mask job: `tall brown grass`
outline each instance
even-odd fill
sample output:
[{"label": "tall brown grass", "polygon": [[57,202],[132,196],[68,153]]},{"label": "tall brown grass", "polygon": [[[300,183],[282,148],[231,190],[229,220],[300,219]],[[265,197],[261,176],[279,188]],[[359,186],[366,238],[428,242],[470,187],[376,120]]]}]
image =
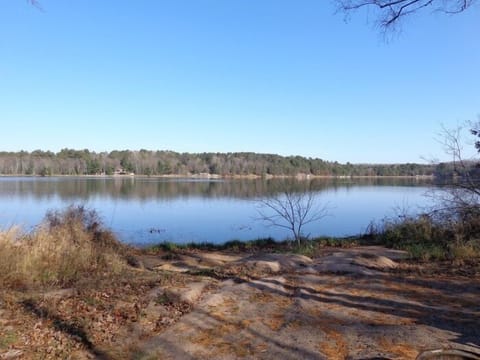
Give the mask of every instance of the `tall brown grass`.
[{"label": "tall brown grass", "polygon": [[127,250],[125,246],[118,242],[112,232],[104,228],[96,212],[80,206],[71,206],[64,210],[48,213],[42,223],[32,231],[27,233],[18,228],[13,228],[0,232],[0,285],[12,287],[33,286],[71,286],[81,279],[118,273],[124,269]]},{"label": "tall brown grass", "polygon": [[439,215],[423,214],[418,216],[402,215],[396,218],[388,218],[377,224],[371,224],[365,237],[374,243],[390,247],[407,250],[413,259],[427,260],[465,260],[480,259],[480,214],[460,217],[456,214],[443,214]]}]

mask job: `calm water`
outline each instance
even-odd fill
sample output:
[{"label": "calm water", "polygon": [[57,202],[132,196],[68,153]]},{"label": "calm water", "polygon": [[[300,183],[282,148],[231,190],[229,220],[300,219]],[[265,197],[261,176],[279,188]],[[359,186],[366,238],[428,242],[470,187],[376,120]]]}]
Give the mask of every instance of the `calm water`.
[{"label": "calm water", "polygon": [[304,231],[312,235],[347,236],[362,233],[371,221],[395,214],[394,208],[408,209],[412,213],[429,204],[424,195],[431,185],[427,182],[394,179],[332,180],[314,180],[307,182],[294,182],[290,180],[207,180],[139,178],[19,178],[0,177],[0,227],[7,228],[13,225],[23,225],[27,230],[41,222],[47,210],[60,209],[73,204],[80,204],[96,209],[103,219],[105,224],[116,232],[122,241],[139,244],[163,241],[182,243],[191,241],[221,243],[232,239],[247,240],[271,236],[279,241],[290,235],[285,229],[268,227],[257,220],[258,199],[279,195],[287,189],[299,190],[306,187],[316,193],[319,204],[328,204],[329,216],[314,224],[310,224]]}]

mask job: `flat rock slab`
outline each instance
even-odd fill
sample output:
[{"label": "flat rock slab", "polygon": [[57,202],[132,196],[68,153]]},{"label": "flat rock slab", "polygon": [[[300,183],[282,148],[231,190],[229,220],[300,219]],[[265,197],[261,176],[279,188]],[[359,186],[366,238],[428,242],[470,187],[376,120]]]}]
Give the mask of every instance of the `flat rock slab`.
[{"label": "flat rock slab", "polygon": [[401,250],[391,249],[379,246],[356,246],[358,247],[328,249],[323,253],[328,254],[334,252],[342,252],[347,254],[351,256],[359,255],[363,256],[368,255],[383,256],[390,259],[395,261],[398,260],[406,259],[409,254],[405,251]]},{"label": "flat rock slab", "polygon": [[209,252],[207,253],[199,253],[192,256],[196,261],[197,263],[201,263],[210,266],[218,266],[233,262],[238,260],[242,258],[242,256],[238,255],[227,254],[218,252]]},{"label": "flat rock slab", "polygon": [[233,255],[217,252],[212,252],[209,253],[178,254],[174,260],[163,259],[160,257],[156,257],[149,256],[142,260],[146,268],[155,270],[181,272],[196,271],[203,270],[221,266],[237,261],[243,257],[238,255]]},{"label": "flat rock slab", "polygon": [[13,350],[10,350],[2,354],[0,354],[0,359],[3,360],[9,360],[20,359],[23,355],[23,351],[19,350]]},{"label": "flat rock slab", "polygon": [[167,288],[164,291],[165,296],[170,299],[176,302],[185,302],[190,304],[194,304],[198,300],[202,294],[204,290],[209,284],[211,282],[205,281],[198,282],[194,282],[186,284],[183,287]]},{"label": "flat rock slab", "polygon": [[384,271],[396,268],[397,264],[395,261],[406,257],[406,252],[398,250],[387,249],[382,247],[372,246],[329,250],[314,260],[306,256],[295,254],[269,254],[239,255],[227,254],[219,252],[184,254],[177,255],[174,260],[168,260],[153,256],[146,256],[140,260],[147,269],[178,272],[192,272],[206,270],[214,268],[243,267],[248,271],[259,273],[273,273],[296,272],[313,273],[318,272],[341,273],[354,273],[364,275],[374,275]]},{"label": "flat rock slab", "polygon": [[[415,359],[422,351],[441,348],[457,348],[461,346],[472,352],[480,352],[480,328],[477,323],[480,318],[480,279],[435,278],[431,279],[419,279],[406,275],[400,276],[388,271],[398,266],[396,261],[405,256],[404,252],[376,247],[360,247],[347,249],[330,249],[313,260],[305,256],[288,254],[258,254],[241,257],[215,258],[201,257],[188,262],[191,270],[209,263],[216,271],[225,270],[224,274],[236,274],[233,270],[240,268],[246,270],[249,275],[241,278],[234,275],[229,279],[221,282],[207,277],[198,282],[176,289],[170,295],[191,303],[193,310],[163,332],[141,343],[137,359],[281,359]],[[216,286],[208,286],[210,282]]]},{"label": "flat rock slab", "polygon": [[183,273],[191,271],[193,268],[187,264],[180,262],[170,262],[166,263],[163,263],[156,266],[151,270],[163,271],[178,272]]},{"label": "flat rock slab", "polygon": [[143,353],[137,358],[186,359],[358,359],[414,359],[421,351],[438,348],[453,347],[459,343],[468,344],[471,351],[480,351],[480,330],[476,324],[480,314],[480,306],[476,300],[480,287],[471,288],[459,299],[457,295],[459,282],[448,288],[449,280],[433,285],[428,282],[410,278],[398,279],[389,274],[362,276],[355,275],[303,274],[288,273],[276,276],[270,276],[242,283],[228,280],[197,302],[193,310],[164,332],[142,344]]},{"label": "flat rock slab", "polygon": [[370,252],[354,252],[338,251],[326,255],[316,260],[312,267],[316,272],[325,273],[347,273],[365,275],[376,275],[383,271],[391,270],[395,268],[399,265],[390,258]]},{"label": "flat rock slab", "polygon": [[291,272],[299,270],[309,266],[313,263],[311,258],[302,255],[292,254],[256,254],[238,260],[232,263],[232,265],[242,265],[250,270],[262,272],[280,273],[281,272]]}]

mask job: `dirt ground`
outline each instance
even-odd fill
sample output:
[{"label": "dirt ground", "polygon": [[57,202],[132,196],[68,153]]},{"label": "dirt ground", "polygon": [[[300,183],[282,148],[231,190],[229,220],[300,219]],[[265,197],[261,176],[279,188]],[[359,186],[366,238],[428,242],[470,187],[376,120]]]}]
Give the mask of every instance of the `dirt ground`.
[{"label": "dirt ground", "polygon": [[3,292],[0,301],[0,359],[46,359],[50,358],[93,359],[369,359],[415,359],[421,351],[439,348],[458,348],[480,353],[480,278],[477,271],[456,271],[409,264],[403,260],[404,253],[379,247],[357,247],[345,249],[327,248],[313,258],[294,254],[205,252],[197,251],[139,256],[140,268],[120,280],[82,289],[69,289],[28,296]]}]

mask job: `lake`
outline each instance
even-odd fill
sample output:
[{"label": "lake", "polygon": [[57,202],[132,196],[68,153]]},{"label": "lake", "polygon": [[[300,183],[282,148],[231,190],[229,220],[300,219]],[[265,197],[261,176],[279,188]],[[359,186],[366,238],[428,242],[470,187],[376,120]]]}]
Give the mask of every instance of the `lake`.
[{"label": "lake", "polygon": [[312,236],[349,236],[364,232],[371,221],[377,221],[387,216],[395,216],[395,209],[403,209],[412,213],[429,204],[430,200],[423,195],[433,186],[428,181],[413,179],[315,179],[307,181],[294,181],[290,179],[242,180],[180,179],[136,177],[0,177],[0,227],[5,229],[18,224],[29,230],[40,222],[48,210],[58,210],[73,204],[82,205],[97,210],[107,227],[111,228],[125,243],[144,244],[167,241],[179,243],[196,242],[222,243],[233,239],[246,240],[268,237],[281,240],[291,236],[288,230],[269,226],[258,220],[259,200],[279,196],[286,190],[299,191],[306,188],[315,194],[318,205],[328,205],[328,216],[315,223],[309,224],[304,231]]}]

